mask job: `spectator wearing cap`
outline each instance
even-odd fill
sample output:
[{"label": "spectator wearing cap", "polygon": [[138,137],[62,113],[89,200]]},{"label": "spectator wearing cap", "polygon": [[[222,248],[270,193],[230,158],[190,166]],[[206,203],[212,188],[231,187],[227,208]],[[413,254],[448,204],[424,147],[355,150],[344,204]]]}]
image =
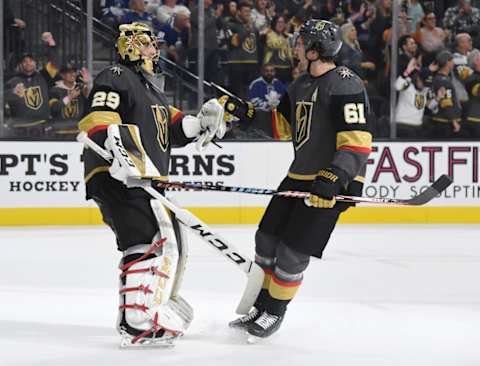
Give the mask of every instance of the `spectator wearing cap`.
[{"label": "spectator wearing cap", "polygon": [[146,11],[145,4],[144,0],[129,0],[129,6],[130,10],[121,18],[121,24],[129,23],[138,22],[146,24],[152,28],[152,21],[153,19],[151,14]]},{"label": "spectator wearing cap", "polygon": [[401,138],[420,138],[424,135],[422,127],[424,112],[426,106],[428,89],[425,87],[417,60],[413,57],[402,74],[398,76],[395,85],[396,90],[399,92],[398,96],[397,105],[395,111],[395,119],[397,126],[397,136]]},{"label": "spectator wearing cap", "polygon": [[428,133],[431,138],[445,138],[449,139],[456,136],[460,130],[461,110],[457,99],[455,90],[450,75],[454,67],[453,56],[451,52],[447,50],[442,50],[437,55],[436,60],[439,68],[432,82],[432,98],[428,106],[432,110],[431,123]]},{"label": "spectator wearing cap", "polygon": [[477,29],[480,23],[480,10],[477,8],[472,6],[471,0],[459,0],[458,5],[451,7],[447,9],[444,16],[443,23],[444,27],[449,31],[450,35],[450,40],[453,40],[456,35],[461,32],[465,32],[470,33]]},{"label": "spectator wearing cap", "polygon": [[40,131],[41,125],[44,125],[50,117],[49,98],[49,89],[53,84],[58,73],[55,60],[56,53],[55,52],[56,45],[53,36],[48,32],[42,33],[42,39],[48,48],[49,60],[39,72],[37,69],[37,63],[33,54],[24,54],[21,58],[18,65],[19,73],[7,81],[5,88],[5,97],[7,114],[10,118],[8,122],[13,131],[13,135],[23,136],[34,130],[29,127],[40,127],[33,129],[37,132]]},{"label": "spectator wearing cap", "polygon": [[75,66],[68,64],[64,64],[60,70],[61,80],[57,81],[54,86],[50,91],[50,97],[49,104],[51,109],[51,113],[54,120],[53,126],[55,133],[62,133],[70,131],[76,132],[77,123],[84,113],[88,95],[88,83],[90,79],[90,75],[87,69],[83,68],[78,72]]},{"label": "spectator wearing cap", "polygon": [[173,61],[182,65],[185,64],[187,49],[188,50],[191,35],[190,10],[184,6],[178,6],[173,16],[173,19],[171,23],[165,24],[158,29],[158,39],[163,43],[166,48],[168,57]]},{"label": "spectator wearing cap", "polygon": [[417,23],[415,35],[414,36],[416,40],[421,46],[423,50],[427,53],[433,53],[445,47],[445,41],[447,37],[447,34],[443,28],[437,27],[436,20],[436,16],[434,12],[430,11],[422,18],[422,20]]},{"label": "spectator wearing cap", "polygon": [[480,50],[473,50],[468,57],[469,61],[469,65],[473,70],[473,72],[465,82],[465,86],[469,96],[469,99],[467,103],[464,107],[464,119],[462,129],[465,133],[466,137],[477,139],[480,139]]}]

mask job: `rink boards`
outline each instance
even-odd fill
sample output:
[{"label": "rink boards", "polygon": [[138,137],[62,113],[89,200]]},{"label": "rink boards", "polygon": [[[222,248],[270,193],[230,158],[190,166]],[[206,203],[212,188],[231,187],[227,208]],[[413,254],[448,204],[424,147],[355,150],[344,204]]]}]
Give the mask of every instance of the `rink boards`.
[{"label": "rink boards", "polygon": [[[363,206],[350,210],[340,218],[343,223],[480,223],[479,142],[430,142],[414,143],[387,142],[375,144],[369,159],[363,196],[377,197],[407,198],[418,193],[442,174],[450,174],[455,182],[439,197],[424,207],[394,208]],[[0,153],[0,225],[22,225],[101,224],[101,217],[93,203],[84,200],[82,148],[77,142],[2,142]],[[293,156],[292,143],[282,142],[232,142],[222,144],[222,149],[212,146],[202,153],[198,153],[193,146],[173,150],[169,177],[173,181],[200,182],[212,184],[267,188],[275,188],[285,175]],[[188,208],[208,223],[231,224],[254,224],[258,222],[268,202],[269,197],[235,193],[205,192],[172,192],[168,194],[181,205]]]}]

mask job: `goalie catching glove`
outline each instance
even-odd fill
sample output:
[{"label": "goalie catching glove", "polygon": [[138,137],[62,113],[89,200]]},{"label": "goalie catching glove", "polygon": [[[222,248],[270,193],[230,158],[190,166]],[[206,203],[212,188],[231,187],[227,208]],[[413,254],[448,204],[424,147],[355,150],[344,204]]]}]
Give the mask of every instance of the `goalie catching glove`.
[{"label": "goalie catching glove", "polygon": [[204,103],[197,116],[185,116],[182,122],[183,130],[187,138],[196,138],[196,145],[198,150],[202,150],[207,145],[216,137],[220,139],[225,135],[226,129],[226,125],[224,119],[224,107],[215,99],[211,99]]}]

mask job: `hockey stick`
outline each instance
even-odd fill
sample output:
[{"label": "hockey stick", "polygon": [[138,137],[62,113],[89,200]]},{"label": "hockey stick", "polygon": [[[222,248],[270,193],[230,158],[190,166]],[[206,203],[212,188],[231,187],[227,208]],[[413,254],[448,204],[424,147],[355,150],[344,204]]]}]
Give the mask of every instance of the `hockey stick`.
[{"label": "hockey stick", "polygon": [[[400,205],[411,206],[416,206],[423,205],[427,203],[437,196],[453,183],[452,179],[447,175],[441,175],[434,183],[421,193],[409,199],[383,198],[374,198],[339,195],[335,197],[338,202],[368,203],[390,206]],[[309,192],[297,191],[280,191],[269,189],[245,187],[227,186],[215,186],[198,183],[164,182],[158,182],[157,186],[168,189],[194,190],[206,190],[226,192],[254,194],[261,195],[274,195],[291,198],[307,198],[310,194]]]},{"label": "hockey stick", "polygon": [[[260,266],[246,256],[242,254],[231,244],[226,240],[212,231],[207,225],[189,211],[178,207],[151,186],[151,179],[140,179],[132,178],[127,183],[127,187],[141,187],[154,198],[158,200],[171,211],[172,211],[180,222],[191,229],[197,235],[243,271],[247,276],[247,284],[236,310],[237,314],[245,314],[249,312],[255,301],[262,287],[264,278],[264,273]],[[100,156],[108,162],[112,162],[112,155],[89,138],[85,132],[80,132],[76,139],[93,150]]]}]

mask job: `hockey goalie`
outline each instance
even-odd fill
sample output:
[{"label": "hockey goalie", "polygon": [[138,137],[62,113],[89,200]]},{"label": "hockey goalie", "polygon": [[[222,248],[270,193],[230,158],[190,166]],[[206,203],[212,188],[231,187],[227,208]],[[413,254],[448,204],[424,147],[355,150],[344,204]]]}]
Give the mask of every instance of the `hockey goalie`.
[{"label": "hockey goalie", "polygon": [[170,150],[172,146],[183,146],[193,141],[204,147],[215,137],[221,138],[225,132],[224,111],[219,102],[213,99],[205,103],[197,116],[188,116],[168,104],[155,77],[159,53],[155,37],[149,27],[140,23],[122,24],[116,46],[120,62],[103,70],[95,79],[93,88],[89,96],[87,115],[79,122],[79,129],[88,135],[90,139],[110,153],[113,159],[109,162],[87,147],[84,151],[86,198],[94,200],[100,209],[104,221],[114,232],[118,249],[123,254],[120,266],[118,327],[121,337],[121,347],[170,345],[188,329],[193,317],[192,307],[179,295],[187,254],[186,236],[174,214],[141,188],[133,186],[128,182],[145,179],[168,180]]}]

